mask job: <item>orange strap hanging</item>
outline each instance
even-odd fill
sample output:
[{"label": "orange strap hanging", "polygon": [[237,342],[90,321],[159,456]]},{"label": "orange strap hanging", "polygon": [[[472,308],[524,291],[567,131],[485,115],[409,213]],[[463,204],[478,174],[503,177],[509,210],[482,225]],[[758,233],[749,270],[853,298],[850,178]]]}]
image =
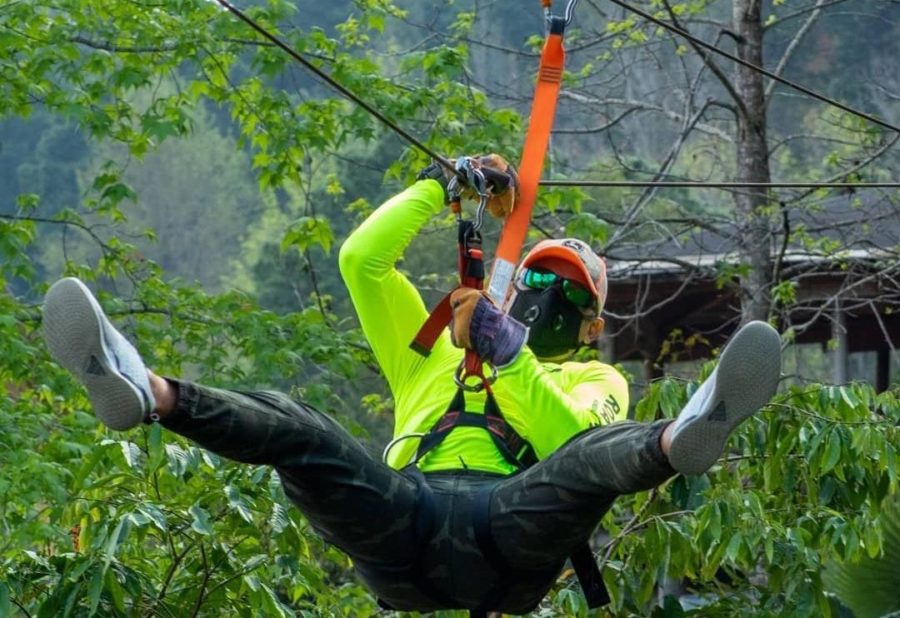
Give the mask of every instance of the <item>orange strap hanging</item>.
[{"label": "orange strap hanging", "polygon": [[549,33],[543,48],[536,88],[534,94],[529,126],[526,135],[522,158],[518,171],[519,195],[515,209],[504,224],[492,270],[488,292],[492,299],[499,304],[503,303],[525,240],[548,146],[565,62],[563,39],[565,20],[559,17],[551,17]]},{"label": "orange strap hanging", "polygon": [[[565,55],[562,43],[566,22],[563,17],[550,17],[549,32],[543,48],[528,128],[518,175],[519,196],[514,211],[507,219],[503,228],[495,259],[488,293],[495,302],[502,304],[512,277],[526,235],[548,145],[564,66]],[[452,315],[448,294],[433,310],[417,334],[410,347],[424,356],[428,355],[440,334],[449,323]],[[481,288],[480,281],[476,287],[463,279],[460,285]]]}]

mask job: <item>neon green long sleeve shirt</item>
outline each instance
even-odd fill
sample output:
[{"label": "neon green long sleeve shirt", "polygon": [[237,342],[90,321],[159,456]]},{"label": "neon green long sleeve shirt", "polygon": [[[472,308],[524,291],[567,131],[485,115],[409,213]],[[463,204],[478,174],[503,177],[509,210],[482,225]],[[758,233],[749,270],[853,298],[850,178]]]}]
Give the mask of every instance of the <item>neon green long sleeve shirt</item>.
[{"label": "neon green long sleeve shirt", "polygon": [[[427,358],[408,347],[429,313],[421,297],[410,281],[395,266],[410,242],[426,222],[445,208],[442,187],[434,180],[422,180],[384,203],[358,227],[341,247],[339,265],[364,332],[392,392],[395,403],[395,438],[428,431],[447,409],[457,389],[453,377],[464,351],[453,346],[446,329]],[[533,446],[539,459],[547,457],[571,437],[589,427],[624,419],[628,408],[628,387],[623,377],[611,366],[598,362],[541,363],[526,347],[511,364],[502,369],[492,389],[502,414],[513,429]],[[495,447],[487,431],[476,427],[457,427],[418,463],[423,471],[467,469],[506,474],[515,471]],[[413,459],[420,440],[413,438],[400,441],[389,451],[387,464],[400,469]],[[465,393],[468,412],[483,412],[485,397],[484,393]]]}]

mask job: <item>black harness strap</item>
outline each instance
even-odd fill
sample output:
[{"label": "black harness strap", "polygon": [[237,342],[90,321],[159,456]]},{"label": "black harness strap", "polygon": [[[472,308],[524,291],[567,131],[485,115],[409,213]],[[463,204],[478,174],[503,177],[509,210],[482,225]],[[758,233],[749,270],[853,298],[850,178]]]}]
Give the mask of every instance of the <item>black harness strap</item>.
[{"label": "black harness strap", "polygon": [[[409,467],[417,472],[422,479],[420,487],[427,484],[415,464],[427,453],[438,446],[456,427],[467,426],[484,428],[489,434],[496,447],[506,461],[520,470],[525,469],[537,462],[537,458],[531,446],[505,421],[490,387],[485,386],[486,397],[484,413],[479,414],[466,411],[465,395],[462,387],[458,389],[446,411],[427,434],[422,438],[413,463]],[[471,613],[471,617],[482,616],[499,605],[511,585],[524,570],[510,566],[496,545],[490,529],[490,505],[493,488],[485,488],[477,494],[473,508],[473,523],[476,540],[481,552],[500,576],[479,607]],[[589,545],[585,541],[569,557],[583,591],[589,608],[596,608],[607,604],[610,600],[600,572]],[[422,592],[434,596],[428,588],[421,587]],[[418,538],[430,539],[431,531],[426,535]],[[425,580],[419,572],[419,579]]]},{"label": "black harness strap", "polygon": [[[416,484],[416,492],[414,522],[414,537],[418,550],[415,557],[408,566],[403,569],[406,578],[424,595],[430,598],[433,602],[448,608],[456,607],[457,603],[454,599],[437,587],[425,574],[422,562],[424,554],[423,548],[430,543],[434,532],[436,511],[433,493],[422,472],[416,465],[412,464],[403,469],[403,473],[413,479]],[[382,599],[377,599],[378,605],[387,611],[396,609]]]},{"label": "black harness strap", "polygon": [[576,548],[570,556],[570,561],[574,569],[588,606],[592,609],[604,606],[610,602],[610,598],[599,568],[597,564],[592,551],[588,543],[583,543]]},{"label": "black harness strap", "polygon": [[530,444],[523,439],[505,420],[489,387],[485,389],[487,395],[483,414],[469,412],[465,410],[466,406],[464,392],[460,387],[457,391],[447,410],[429,431],[421,440],[414,461],[418,462],[427,453],[438,446],[456,427],[466,426],[483,428],[488,432],[495,446],[507,462],[519,469],[527,468],[538,461]]},{"label": "black harness strap", "polygon": [[497,547],[490,529],[490,507],[493,490],[492,486],[483,489],[477,494],[473,508],[473,521],[475,537],[480,550],[487,560],[499,574],[499,579],[485,597],[480,606],[473,611],[471,616],[484,615],[498,604],[506,593],[509,586],[514,580],[518,570],[513,569]]},{"label": "black harness strap", "polygon": [[[486,596],[482,603],[470,616],[483,616],[498,605],[507,592],[510,585],[517,577],[522,570],[512,567],[497,547],[490,529],[491,517],[491,510],[490,506],[494,487],[489,487],[481,490],[475,499],[473,510],[473,520],[475,537],[479,548],[487,560],[501,576]],[[569,558],[584,594],[588,607],[592,609],[604,606],[611,601],[589,544],[585,542],[576,547]]]}]

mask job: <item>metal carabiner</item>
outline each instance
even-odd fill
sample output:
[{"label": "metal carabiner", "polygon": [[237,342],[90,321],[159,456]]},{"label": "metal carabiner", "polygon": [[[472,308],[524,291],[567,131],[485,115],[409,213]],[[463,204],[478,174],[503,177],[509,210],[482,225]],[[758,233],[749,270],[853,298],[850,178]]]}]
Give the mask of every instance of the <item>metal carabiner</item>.
[{"label": "metal carabiner", "polygon": [[579,0],[569,0],[566,8],[565,15],[565,22],[566,26],[569,26],[574,16],[574,10]]},{"label": "metal carabiner", "polygon": [[[460,157],[456,162],[456,168],[457,174],[453,176],[448,184],[448,193],[452,202],[459,200],[463,191],[460,175],[464,176],[465,182],[479,197],[479,201],[473,226],[474,231],[479,231],[483,225],[484,213],[489,197],[487,190],[487,182],[482,170],[473,167],[471,157]],[[457,213],[457,218],[461,219],[461,213]]]},{"label": "metal carabiner", "polygon": [[[489,385],[493,384],[496,380],[498,375],[498,369],[492,365],[488,364],[491,369],[491,375],[487,377],[477,374],[472,374],[464,375],[465,371],[465,360],[459,364],[454,375],[454,380],[458,387],[467,392],[479,392],[485,389]],[[465,380],[473,375],[479,379],[479,383],[472,385],[467,384]]]},{"label": "metal carabiner", "polygon": [[476,212],[475,219],[473,223],[473,229],[476,233],[480,230],[483,224],[484,214],[489,198],[489,196],[485,193],[480,193],[479,196],[480,200]]},{"label": "metal carabiner", "polygon": [[[569,0],[564,13],[564,22],[566,27],[568,27],[574,18],[574,10],[579,0]],[[546,33],[549,34],[551,28],[551,24],[553,20],[553,15],[551,11],[550,3],[546,3],[544,6],[544,11],[546,23]]]}]

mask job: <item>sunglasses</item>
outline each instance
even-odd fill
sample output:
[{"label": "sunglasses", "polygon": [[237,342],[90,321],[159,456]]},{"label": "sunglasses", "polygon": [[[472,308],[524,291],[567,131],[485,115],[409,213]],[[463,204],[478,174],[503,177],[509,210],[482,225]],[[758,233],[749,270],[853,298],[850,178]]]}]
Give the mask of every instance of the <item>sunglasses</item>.
[{"label": "sunglasses", "polygon": [[565,298],[577,307],[582,308],[588,308],[595,304],[596,300],[592,292],[581,284],[572,280],[564,278],[553,272],[529,268],[524,271],[522,282],[526,287],[537,290],[544,290],[560,283]]}]

